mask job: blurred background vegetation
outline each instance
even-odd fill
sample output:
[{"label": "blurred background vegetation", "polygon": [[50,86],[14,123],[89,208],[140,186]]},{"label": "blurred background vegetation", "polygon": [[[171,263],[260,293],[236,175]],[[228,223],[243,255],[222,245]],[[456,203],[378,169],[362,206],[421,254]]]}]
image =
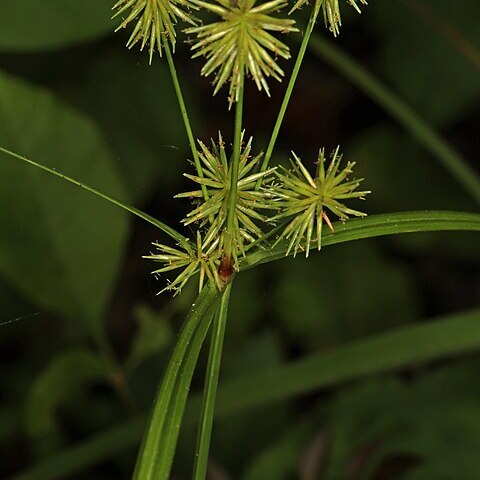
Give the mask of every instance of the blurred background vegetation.
[{"label": "blurred background vegetation", "polygon": [[[58,179],[2,155],[0,169],[0,477],[11,478],[66,451],[72,454],[23,479],[128,479],[135,462],[143,415],[147,412],[181,321],[196,293],[194,284],[173,300],[167,295],[155,296],[165,283],[150,276],[152,265],[141,258],[160,235],[155,228]],[[0,145],[61,171],[144,210],[175,227],[189,206],[172,195],[190,187],[181,173],[188,170],[189,150],[165,63],[158,59],[149,68],[148,55],[124,49],[128,32],[113,35],[109,0],[0,0]],[[274,401],[237,412],[226,407],[214,427],[210,478],[253,480],[433,479],[480,479],[480,356],[473,352],[312,390],[299,397]],[[330,247],[306,260],[302,258],[272,263],[237,276],[232,299],[220,382],[248,376],[316,352],[334,352],[348,342],[479,307],[480,290],[478,235],[460,232],[392,237]],[[320,24],[317,29],[325,46],[333,42],[442,135],[478,172],[480,144],[480,3],[476,0],[372,0],[360,16],[344,4],[344,27],[335,41]],[[369,214],[420,209],[479,210],[476,204],[430,152],[329,60],[311,51],[304,64],[281,134],[275,160],[281,162],[292,148],[304,159],[314,159],[320,145],[330,150],[340,143],[348,159],[357,162],[357,173],[373,193],[362,206]],[[190,61],[188,48],[179,41],[176,58],[197,138],[207,140],[219,130],[231,138],[232,122],[223,91],[212,100],[210,82],[199,76],[201,61]],[[255,135],[257,151],[265,148],[286,83],[273,85],[271,101],[248,85],[245,118],[247,133]],[[177,479],[188,478],[196,430],[192,421],[183,431],[175,469]],[[200,367],[193,388],[199,390],[203,377]],[[292,52],[298,47],[297,37],[289,35]]]}]

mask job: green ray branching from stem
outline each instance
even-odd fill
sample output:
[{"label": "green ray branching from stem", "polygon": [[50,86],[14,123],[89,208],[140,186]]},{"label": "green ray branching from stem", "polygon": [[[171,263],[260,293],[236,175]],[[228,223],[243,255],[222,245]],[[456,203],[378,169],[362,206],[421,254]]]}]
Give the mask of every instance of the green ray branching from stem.
[{"label": "green ray branching from stem", "polygon": [[[313,7],[309,21],[304,33],[298,54],[287,87],[272,133],[261,167],[260,171],[265,171],[268,167],[279,133],[296,81],[302,64],[309,41],[317,20],[320,8],[320,2],[316,1]],[[258,192],[261,185],[261,179],[259,179],[255,187]]]},{"label": "green ray branching from stem", "polygon": [[[173,84],[179,105],[184,124],[195,166],[198,176],[202,178],[204,177],[202,166],[200,162],[195,140],[183,95],[179,80],[177,74],[170,45],[164,33],[162,36],[162,41]],[[205,201],[208,200],[208,193],[205,185],[201,185],[201,188]]]},{"label": "green ray branching from stem", "polygon": [[235,106],[235,115],[234,132],[233,151],[230,168],[231,170],[231,179],[229,205],[227,217],[227,224],[226,228],[227,234],[227,241],[225,247],[225,257],[230,261],[234,247],[232,243],[234,237],[233,230],[239,227],[235,226],[237,199],[237,190],[239,165],[241,150],[243,111],[244,81],[244,75],[242,74],[240,81],[239,96]]}]

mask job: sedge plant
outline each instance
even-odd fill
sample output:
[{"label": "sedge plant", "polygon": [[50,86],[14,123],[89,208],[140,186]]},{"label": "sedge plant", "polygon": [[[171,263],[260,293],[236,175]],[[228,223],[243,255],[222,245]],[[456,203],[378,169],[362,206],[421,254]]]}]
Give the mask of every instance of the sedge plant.
[{"label": "sedge plant", "polygon": [[[176,195],[177,200],[191,202],[191,209],[180,222],[191,232],[188,236],[141,211],[28,158],[0,147],[0,151],[75,184],[125,209],[157,227],[169,237],[170,243],[155,242],[143,258],[152,264],[153,273],[165,279],[160,293],[178,295],[188,282],[196,281],[199,293],[187,316],[159,388],[146,429],[133,476],[133,480],[165,480],[169,478],[190,385],[202,346],[210,333],[209,351],[192,478],[198,480],[206,478],[215,403],[230,296],[235,275],[271,259],[300,254],[308,257],[313,249],[320,250],[322,245],[375,235],[408,231],[444,229],[480,229],[478,218],[458,219],[458,223],[448,223],[440,214],[425,216],[424,227],[418,216],[412,216],[411,223],[403,225],[399,217],[383,217],[376,222],[361,218],[352,221],[352,229],[346,223],[350,217],[365,217],[364,213],[349,202],[364,198],[371,192],[361,188],[362,179],[354,178],[354,161],[344,161],[339,146],[330,152],[320,145],[314,158],[301,159],[293,144],[288,167],[273,164],[274,150],[286,111],[314,28],[323,24],[334,37],[340,33],[342,7],[350,6],[359,12],[366,0],[316,0],[310,4],[306,1],[273,0],[262,2],[254,0],[121,0],[113,6],[114,17],[122,19],[118,29],[129,29],[127,48],[137,47],[148,50],[149,62],[167,61],[182,116],[191,152],[192,170],[184,174],[191,183],[191,189]],[[183,35],[190,48],[194,61],[204,61],[200,74],[212,80],[213,95],[224,95],[226,108],[232,115],[233,132],[220,132],[214,139],[197,139],[194,135],[174,61],[178,38]],[[264,153],[245,129],[243,122],[245,84],[250,81],[269,98],[271,81],[283,81],[292,53],[288,45],[289,36],[301,35],[301,41],[270,138]],[[297,25],[295,16],[300,8],[309,10],[309,21],[303,29]]]},{"label": "sedge plant", "polygon": [[[209,447],[231,285],[249,251],[274,249],[279,243],[287,243],[286,255],[304,252],[307,257],[313,244],[320,250],[323,224],[333,231],[332,217],[345,221],[351,216],[361,217],[365,214],[346,205],[351,198],[364,198],[370,191],[358,189],[362,180],[352,177],[354,162],[343,164],[339,146],[330,155],[321,147],[317,158],[304,162],[292,150],[289,168],[273,166],[271,161],[276,141],[312,31],[321,11],[327,28],[336,36],[341,24],[339,0],[317,0],[310,6],[311,14],[266,153],[257,150],[253,137],[246,134],[243,124],[245,82],[253,81],[257,89],[270,96],[270,80],[283,81],[284,63],[291,59],[290,49],[285,42],[285,37],[300,33],[292,13],[307,3],[301,0],[290,6],[286,0],[274,0],[260,3],[253,0],[178,1],[150,0],[122,0],[115,5],[116,15],[122,15],[121,29],[133,24],[127,47],[140,43],[141,50],[148,46],[150,63],[155,49],[161,57],[165,53],[184,121],[193,158],[194,171],[184,174],[192,183],[192,190],[180,193],[175,197],[190,200],[193,206],[181,223],[193,230],[192,239],[183,238],[170,245],[155,242],[152,252],[144,258],[156,262],[155,274],[171,274],[163,290],[177,295],[192,278],[198,276],[199,297],[184,328],[159,391],[138,459],[134,479],[165,479],[169,477],[188,388],[201,344],[211,328],[210,350],[192,479],[201,480],[206,478]],[[209,142],[199,139],[195,142],[173,58],[177,35],[174,25],[177,19],[191,23],[184,28],[194,59],[204,59],[201,75],[212,78],[213,95],[226,92],[226,107],[233,112],[233,145],[226,144],[222,132]],[[201,304],[203,319],[198,313]],[[197,323],[190,328],[190,321]],[[351,5],[359,9],[353,0]]]}]

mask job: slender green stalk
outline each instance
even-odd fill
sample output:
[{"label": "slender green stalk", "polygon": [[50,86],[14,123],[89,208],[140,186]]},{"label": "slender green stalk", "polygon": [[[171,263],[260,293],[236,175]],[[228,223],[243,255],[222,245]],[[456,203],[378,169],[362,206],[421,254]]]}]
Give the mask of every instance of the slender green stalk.
[{"label": "slender green stalk", "polygon": [[[151,471],[151,476],[146,476],[141,474],[135,478],[139,480],[169,480],[171,477],[171,470],[176,449],[180,430],[191,383],[200,352],[215,313],[218,307],[216,303],[212,303],[201,319],[192,338],[190,343],[173,390],[167,410],[163,413],[165,420],[161,438],[157,446],[157,451],[155,457],[151,459],[153,467]],[[218,292],[215,285],[211,285],[214,289]]]},{"label": "slender green stalk", "polygon": [[203,480],[206,478],[210,443],[213,421],[215,402],[219,376],[224,337],[227,318],[230,292],[232,283],[229,283],[226,288],[221,300],[219,308],[216,314],[212,330],[211,342],[206,375],[201,415],[197,441],[197,449],[192,478],[195,480]]},{"label": "slender green stalk", "polygon": [[[154,404],[153,410],[139,455],[133,479],[138,480],[154,480],[168,478],[168,473],[173,455],[170,454],[172,445],[176,445],[175,426],[171,422],[180,423],[183,412],[184,403],[183,398],[179,398],[179,391],[186,396],[198,353],[196,349],[200,350],[202,341],[200,327],[208,329],[210,322],[209,316],[214,314],[212,308],[216,306],[219,293],[215,285],[209,282],[200,294],[190,310],[164,376]],[[187,363],[188,371],[184,371]]]},{"label": "slender green stalk", "polygon": [[[197,172],[199,177],[203,178],[204,176],[202,166],[198,154],[192,129],[180,84],[177,74],[170,45],[164,33],[162,36],[162,41],[175,91],[179,105],[185,128],[194,162]],[[202,192],[205,200],[208,200],[208,193],[205,185],[201,185]]]},{"label": "slender green stalk", "polygon": [[[261,172],[265,171],[268,167],[279,133],[299,72],[311,35],[316,23],[320,7],[320,2],[316,0],[309,21],[303,36],[299,51],[295,63],[277,118],[272,133],[263,161],[261,167]],[[261,179],[259,179],[256,184],[255,188],[258,190],[261,184]]]},{"label": "slender green stalk", "polygon": [[225,251],[225,255],[227,259],[230,259],[233,251],[233,232],[236,227],[235,222],[235,214],[237,202],[237,187],[238,181],[239,163],[241,151],[242,123],[243,119],[243,108],[244,86],[244,77],[242,74],[239,89],[239,97],[236,103],[235,108],[234,141],[233,144],[233,151],[230,168],[231,170],[231,181],[230,188],[229,207],[227,217],[227,225],[226,229],[227,233],[227,239]]},{"label": "slender green stalk", "polygon": [[311,50],[317,55],[348,78],[402,125],[405,129],[437,159],[475,200],[480,204],[480,177],[470,165],[424,120],[394,92],[390,90],[356,61],[331,42],[322,36],[316,33],[312,35],[310,44]]},{"label": "slender green stalk", "polygon": [[119,207],[152,224],[160,229],[177,241],[184,242],[188,240],[185,237],[175,230],[159,220],[136,208],[114,198],[60,172],[55,169],[50,168],[2,147],[0,147],[0,151],[10,156],[18,159],[30,165],[56,176],[73,184]]}]

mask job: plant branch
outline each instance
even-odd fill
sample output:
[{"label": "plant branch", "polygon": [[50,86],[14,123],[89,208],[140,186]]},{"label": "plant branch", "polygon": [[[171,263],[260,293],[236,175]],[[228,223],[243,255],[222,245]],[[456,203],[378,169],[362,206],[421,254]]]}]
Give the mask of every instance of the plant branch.
[{"label": "plant branch", "polygon": [[[192,129],[180,84],[177,74],[170,45],[165,34],[162,34],[162,41],[166,56],[172,80],[183,120],[191,151],[198,176],[202,178],[204,177],[202,166],[199,157]],[[208,200],[208,194],[206,186],[201,183],[201,188],[205,201]]]},{"label": "plant branch", "polygon": [[232,242],[234,237],[233,232],[237,227],[235,224],[237,200],[237,191],[239,168],[241,149],[243,111],[244,83],[244,76],[242,73],[240,81],[238,99],[235,105],[235,116],[234,133],[233,152],[230,167],[230,174],[231,178],[229,202],[227,217],[227,225],[226,229],[227,233],[227,238],[225,255],[227,259],[231,259],[233,248]]},{"label": "plant branch", "polygon": [[[321,2],[315,1],[309,21],[304,33],[300,47],[290,79],[277,117],[267,149],[262,163],[260,171],[265,171],[268,167],[279,133],[299,72],[312,32],[315,26],[319,11]],[[262,179],[259,179],[255,186],[256,191],[260,188]]]}]

